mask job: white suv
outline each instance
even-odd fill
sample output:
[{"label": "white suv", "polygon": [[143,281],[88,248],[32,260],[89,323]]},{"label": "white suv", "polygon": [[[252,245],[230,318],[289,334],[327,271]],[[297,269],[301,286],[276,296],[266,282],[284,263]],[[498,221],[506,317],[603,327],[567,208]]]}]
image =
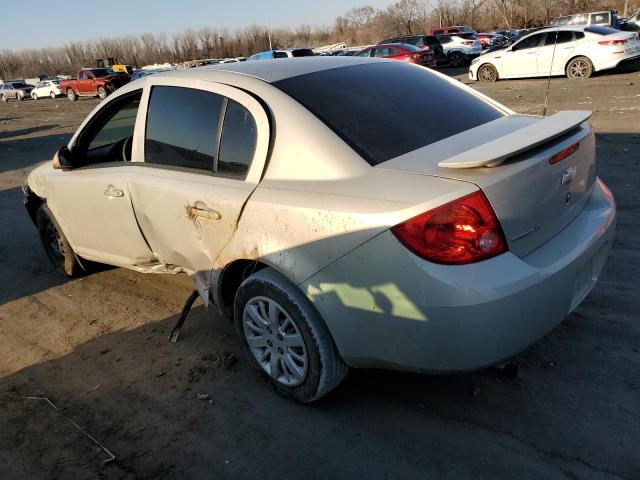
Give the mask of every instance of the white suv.
[{"label": "white suv", "polygon": [[475,58],[482,54],[482,45],[480,41],[475,38],[474,34],[462,34],[437,36],[440,42],[444,53],[450,66],[455,67],[460,67],[471,62]]}]

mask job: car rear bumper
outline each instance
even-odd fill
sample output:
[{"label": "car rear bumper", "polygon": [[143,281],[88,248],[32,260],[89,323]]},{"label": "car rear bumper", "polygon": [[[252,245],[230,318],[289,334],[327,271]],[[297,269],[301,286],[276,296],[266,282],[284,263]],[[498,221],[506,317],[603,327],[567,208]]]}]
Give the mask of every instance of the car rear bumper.
[{"label": "car rear bumper", "polygon": [[304,282],[301,286],[323,317],[345,361],[355,367],[379,367],[403,370],[445,373],[478,369],[494,364],[521,351],[556,327],[585,298],[597,281],[612,243],[615,227],[615,203],[609,192],[598,182],[594,187],[590,200],[583,210],[565,229],[527,256],[520,258],[509,252],[479,263],[457,266],[438,265],[423,260],[407,251],[389,231],[384,232]]}]

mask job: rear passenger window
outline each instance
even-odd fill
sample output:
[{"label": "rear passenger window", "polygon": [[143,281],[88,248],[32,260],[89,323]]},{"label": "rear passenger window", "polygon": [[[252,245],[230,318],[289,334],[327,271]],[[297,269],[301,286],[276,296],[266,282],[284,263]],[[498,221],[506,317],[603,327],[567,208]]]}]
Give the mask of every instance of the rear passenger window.
[{"label": "rear passenger window", "polygon": [[233,100],[229,100],[224,119],[224,124],[221,138],[219,160],[217,166],[217,173],[245,176],[255,152],[257,134],[255,121],[249,111]]},{"label": "rear passenger window", "polygon": [[213,172],[216,149],[216,138],[224,97],[213,93],[189,88],[165,86],[157,86],[152,89],[147,115],[145,142],[145,162],[149,163],[199,169]]},{"label": "rear passenger window", "polygon": [[[544,46],[548,46],[551,45],[552,47],[555,43],[559,44],[573,41],[573,31],[558,31],[558,32],[551,32],[547,33],[547,35]],[[557,42],[556,39],[556,33],[557,33]]]}]

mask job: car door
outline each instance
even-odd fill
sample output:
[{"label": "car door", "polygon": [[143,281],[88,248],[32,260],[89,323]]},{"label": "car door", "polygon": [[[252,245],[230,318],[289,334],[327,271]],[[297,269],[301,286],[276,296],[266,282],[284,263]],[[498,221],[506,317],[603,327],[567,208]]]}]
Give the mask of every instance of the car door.
[{"label": "car door", "polygon": [[138,135],[139,107],[142,91],[138,90],[128,94],[115,95],[95,114],[86,120],[79,132],[71,141],[69,145],[74,157],[74,168],[64,170],[58,169],[47,178],[47,204],[75,252],[87,259],[124,267],[133,267],[153,263],[156,259],[142,235],[133,209],[130,191],[131,178],[137,169],[131,161],[133,154],[131,147],[134,135]]},{"label": "car door", "polygon": [[573,31],[561,30],[547,33],[545,38],[541,44],[537,49],[537,70],[540,75],[544,75],[564,73],[564,66],[573,53],[577,46],[577,42]]},{"label": "car door", "polygon": [[181,79],[178,87],[171,78],[157,77],[152,79],[145,94],[146,118],[144,142],[139,145],[144,160],[132,186],[132,199],[140,226],[154,253],[162,263],[182,267],[191,275],[198,287],[203,299],[208,300],[207,290],[212,269],[222,267],[218,262],[219,254],[232,237],[244,205],[260,180],[266,159],[269,142],[269,122],[264,109],[257,100],[245,92],[230,86],[193,79]]},{"label": "car door", "polygon": [[538,33],[526,37],[514,44],[511,48],[507,49],[500,55],[502,64],[502,70],[504,75],[513,77],[522,76],[534,76],[538,74],[537,61],[536,57],[538,52],[538,46],[546,33]]}]

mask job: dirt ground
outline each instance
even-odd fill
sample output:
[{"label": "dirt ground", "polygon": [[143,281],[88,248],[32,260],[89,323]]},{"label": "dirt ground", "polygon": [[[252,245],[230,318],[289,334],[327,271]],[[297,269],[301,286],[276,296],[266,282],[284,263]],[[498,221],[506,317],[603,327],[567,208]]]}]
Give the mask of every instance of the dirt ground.
[{"label": "dirt ground", "polygon": [[[513,359],[520,369],[516,379],[505,378],[490,370],[455,376],[431,376],[379,371],[352,371],[342,386],[316,405],[300,406],[280,398],[248,364],[228,320],[206,312],[198,302],[177,344],[167,344],[167,335],[192,287],[185,276],[142,275],[121,269],[108,269],[71,282],[52,271],[22,204],[21,186],[29,170],[60,147],[98,100],[84,99],[71,104],[66,98],[0,104],[0,479],[276,478],[281,479],[398,478],[640,479],[640,251],[640,64],[581,82],[553,79],[548,110],[591,109],[597,135],[598,173],[615,193],[619,212],[616,242],[599,283],[575,313],[544,339]],[[480,90],[522,113],[541,113],[547,80],[519,80],[479,86]],[[70,422],[74,422],[116,456],[115,462],[101,463],[110,457]],[[48,397],[58,410],[45,401],[23,397]]]}]

